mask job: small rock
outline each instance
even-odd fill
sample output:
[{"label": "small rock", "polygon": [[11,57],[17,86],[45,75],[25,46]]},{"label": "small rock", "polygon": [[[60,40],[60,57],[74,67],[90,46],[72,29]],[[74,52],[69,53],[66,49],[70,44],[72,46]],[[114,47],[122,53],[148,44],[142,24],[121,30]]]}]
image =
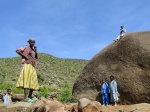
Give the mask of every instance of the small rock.
[{"label": "small rock", "polygon": [[24,98],[24,94],[13,94],[12,96],[12,100],[15,101],[22,101]]},{"label": "small rock", "polygon": [[45,105],[43,101],[42,100],[38,100],[34,103],[33,103],[31,107],[32,107],[32,111],[35,112],[44,112],[44,109]]}]

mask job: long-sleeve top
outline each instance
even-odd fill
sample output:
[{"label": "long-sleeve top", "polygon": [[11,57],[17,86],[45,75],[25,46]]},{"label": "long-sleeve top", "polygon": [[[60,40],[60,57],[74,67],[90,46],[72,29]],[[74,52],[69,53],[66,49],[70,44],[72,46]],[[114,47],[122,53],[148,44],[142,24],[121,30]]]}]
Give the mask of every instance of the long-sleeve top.
[{"label": "long-sleeve top", "polygon": [[110,92],[113,93],[118,93],[117,84],[118,83],[114,80],[113,79],[110,83]]},{"label": "long-sleeve top", "polygon": [[101,93],[109,93],[109,86],[107,82],[104,82],[101,87]]},{"label": "long-sleeve top", "polygon": [[11,104],[12,103],[11,96],[11,95],[6,94],[4,97],[4,104]]},{"label": "long-sleeve top", "polygon": [[[30,64],[34,66],[36,65],[36,59],[38,59],[38,53],[36,52],[28,46],[23,46],[25,47],[19,48],[15,51],[19,54],[22,53],[23,55],[22,58],[21,63],[22,64],[26,64],[24,63]],[[24,57],[23,57],[24,56],[28,57],[29,59],[28,60]]]}]

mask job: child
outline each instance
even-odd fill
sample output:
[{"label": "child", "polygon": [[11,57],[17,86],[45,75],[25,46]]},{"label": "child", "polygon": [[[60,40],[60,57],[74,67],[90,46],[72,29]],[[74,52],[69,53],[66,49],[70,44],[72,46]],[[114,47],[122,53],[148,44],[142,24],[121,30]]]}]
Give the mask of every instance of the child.
[{"label": "child", "polygon": [[103,78],[102,83],[101,89],[102,99],[102,105],[104,106],[108,106],[109,99],[108,101],[109,86],[108,84]]},{"label": "child", "polygon": [[12,100],[11,89],[9,89],[8,88],[7,93],[4,97],[4,104],[12,104]]}]

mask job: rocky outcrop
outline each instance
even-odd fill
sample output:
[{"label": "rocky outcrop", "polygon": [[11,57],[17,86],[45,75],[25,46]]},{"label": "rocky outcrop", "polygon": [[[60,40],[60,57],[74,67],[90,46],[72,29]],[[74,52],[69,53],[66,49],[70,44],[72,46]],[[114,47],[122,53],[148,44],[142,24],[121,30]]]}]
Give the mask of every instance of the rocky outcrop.
[{"label": "rocky outcrop", "polygon": [[100,112],[149,112],[150,110],[150,104],[144,103],[140,103],[142,104],[127,105],[119,105],[115,107],[114,107],[110,105],[106,107],[101,106],[100,108]]},{"label": "rocky outcrop", "polygon": [[21,102],[17,102],[10,105],[8,105],[0,104],[0,112],[66,112],[65,110],[65,106],[61,103],[55,100],[50,100],[42,98],[41,100],[37,100],[37,101],[33,103]]},{"label": "rocky outcrop", "polygon": [[145,102],[146,103],[150,103],[150,50],[150,31],[148,32],[139,32],[129,33],[125,35],[122,39],[117,42],[114,42],[109,45],[100,52],[89,61],[84,68],[80,76],[77,78],[73,88],[73,94],[77,97],[75,98],[79,99],[84,97],[93,100],[102,100],[99,98],[101,98],[99,93],[100,89],[100,83],[102,79],[106,78],[109,80],[110,75],[111,75],[115,76],[116,80],[118,83],[118,88],[120,95],[120,99],[121,104],[130,104],[141,103]]},{"label": "rocky outcrop", "polygon": [[17,102],[17,103],[9,105],[7,105],[1,104],[0,107],[0,112],[31,112],[32,110],[31,106],[32,104],[31,103],[23,102]]},{"label": "rocky outcrop", "polygon": [[21,102],[17,102],[10,105],[5,105],[1,103],[0,104],[0,112],[134,112],[149,112],[150,110],[150,104],[143,103],[139,104],[131,105],[119,105],[115,107],[110,105],[106,107],[107,106],[101,106],[101,104],[99,102],[95,101],[90,101],[89,99],[85,98],[79,99],[78,103],[67,104],[63,104],[55,100],[50,100],[43,98],[40,99],[42,100],[37,100],[37,101],[33,103]]}]

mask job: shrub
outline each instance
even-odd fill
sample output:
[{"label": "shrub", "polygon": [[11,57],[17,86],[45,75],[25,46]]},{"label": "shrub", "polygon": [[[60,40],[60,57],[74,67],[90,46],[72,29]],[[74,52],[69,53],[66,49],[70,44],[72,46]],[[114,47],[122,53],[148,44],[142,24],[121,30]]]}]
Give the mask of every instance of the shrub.
[{"label": "shrub", "polygon": [[4,82],[5,74],[4,76],[1,72],[0,74],[0,84]]},{"label": "shrub", "polygon": [[48,93],[50,90],[47,86],[43,85],[45,86],[41,86],[38,91],[39,91],[37,97],[39,98],[43,96],[43,97],[47,98],[48,97]]},{"label": "shrub", "polygon": [[1,83],[0,86],[0,90],[4,90],[11,89],[13,88],[13,84],[7,83]]},{"label": "shrub", "polygon": [[65,89],[61,91],[59,96],[57,100],[63,102],[64,103],[68,103],[68,102],[72,103],[73,102],[77,102],[77,100],[75,98],[72,94],[72,90],[68,88],[65,88]]},{"label": "shrub", "polygon": [[24,90],[20,88],[13,87],[12,89],[12,93],[15,94],[23,94],[24,92]]},{"label": "shrub", "polygon": [[15,88],[17,87],[10,83],[5,83],[7,82],[0,84],[0,90],[4,90],[11,89],[13,94],[23,94],[23,89],[19,88]]}]

